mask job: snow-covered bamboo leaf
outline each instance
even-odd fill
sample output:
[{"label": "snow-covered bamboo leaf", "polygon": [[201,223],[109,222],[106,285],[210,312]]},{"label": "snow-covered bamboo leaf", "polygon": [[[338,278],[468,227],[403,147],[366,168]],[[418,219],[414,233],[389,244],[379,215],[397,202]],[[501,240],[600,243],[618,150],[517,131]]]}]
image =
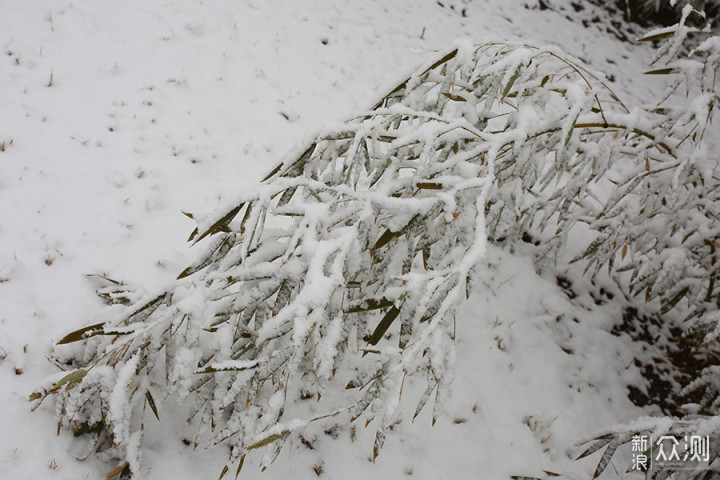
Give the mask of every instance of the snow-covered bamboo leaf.
[{"label": "snow-covered bamboo leaf", "polygon": [[587,449],[576,458],[576,460],[579,460],[593,454],[594,453],[610,443],[614,437],[611,433],[597,438],[593,442]]},{"label": "snow-covered bamboo leaf", "polygon": [[508,81],[503,90],[501,97],[503,99],[507,97],[516,81],[520,76],[522,69],[519,65],[518,67],[514,72]]},{"label": "snow-covered bamboo leaf", "polygon": [[653,33],[649,34],[638,39],[637,42],[652,42],[661,40],[673,37],[676,32],[676,28],[669,28]]},{"label": "snow-covered bamboo leaf", "polygon": [[[232,209],[206,229],[203,233],[198,236],[194,243],[198,243],[206,237],[225,230],[229,224],[235,217],[243,207],[244,203],[241,203]],[[192,236],[191,235],[190,242],[196,237]]]},{"label": "snow-covered bamboo leaf", "polygon": [[71,343],[83,340],[89,337],[100,333],[105,325],[105,322],[84,327],[68,334],[56,343],[59,345]]},{"label": "snow-covered bamboo leaf", "polygon": [[593,479],[594,479],[601,475],[606,468],[619,445],[615,442],[611,442],[607,447],[602,456],[599,462],[593,475]]}]

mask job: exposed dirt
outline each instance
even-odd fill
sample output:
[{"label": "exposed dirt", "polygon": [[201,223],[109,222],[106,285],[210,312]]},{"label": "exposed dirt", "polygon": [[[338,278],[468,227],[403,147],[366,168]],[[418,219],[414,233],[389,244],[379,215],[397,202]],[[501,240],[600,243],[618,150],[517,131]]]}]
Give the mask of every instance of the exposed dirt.
[{"label": "exposed dirt", "polygon": [[642,371],[645,382],[644,388],[628,386],[628,397],[637,406],[657,405],[667,415],[682,416],[685,412],[681,406],[690,403],[702,404],[705,388],[701,387],[684,395],[680,394],[680,390],[700,375],[701,371],[707,367],[720,364],[720,351],[704,345],[700,346],[692,337],[679,328],[666,325],[660,317],[640,314],[634,307],[626,307],[620,322],[610,331],[616,335],[628,334],[634,341],[643,343],[644,358],[635,358],[634,363]]}]

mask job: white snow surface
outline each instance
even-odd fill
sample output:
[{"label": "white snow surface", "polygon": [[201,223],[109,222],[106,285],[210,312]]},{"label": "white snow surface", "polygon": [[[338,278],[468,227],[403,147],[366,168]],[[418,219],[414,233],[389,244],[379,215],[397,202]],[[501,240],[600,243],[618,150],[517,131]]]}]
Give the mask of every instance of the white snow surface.
[{"label": "white snow surface", "polygon": [[[535,1],[461,0],[324,1],[318,0],[178,0],[170,2],[64,0],[0,1],[0,341],[0,479],[96,479],[117,466],[96,457],[77,461],[80,442],[65,430],[57,433],[51,397],[33,414],[26,398],[58,370],[46,358],[65,333],[102,320],[108,313],[87,274],[102,274],[153,290],[175,278],[197,254],[185,241],[195,225],[182,211],[208,215],[255,184],[276,164],[323,128],[370,107],[389,87],[458,38],[473,40],[519,38],[535,43],[556,45],[616,79],[613,87],[621,97],[652,98],[652,90],[640,74],[651,54],[648,46],[632,45],[574,20],[569,0],[552,0],[553,10],[539,10]],[[457,314],[457,369],[453,393],[441,410],[446,414],[431,428],[430,405],[411,423],[423,379],[408,380],[400,422],[389,435],[377,460],[372,463],[373,424],[334,429],[328,434],[312,427],[292,436],[275,463],[261,475],[257,467],[261,453],[249,456],[240,478],[301,478],[322,478],[351,479],[384,478],[508,478],[512,475],[548,477],[544,470],[573,478],[591,478],[598,456],[576,462],[576,443],[616,424],[657,412],[632,406],[625,387],[640,380],[629,339],[608,333],[621,314],[618,305],[582,308],[582,298],[573,304],[555,283],[553,271],[538,277],[528,257],[490,246],[485,281]],[[146,420],[141,478],[179,480],[218,477],[228,454],[226,446],[195,450],[181,441],[192,436],[183,418],[160,406],[160,422]],[[627,468],[615,459],[617,473]]]}]

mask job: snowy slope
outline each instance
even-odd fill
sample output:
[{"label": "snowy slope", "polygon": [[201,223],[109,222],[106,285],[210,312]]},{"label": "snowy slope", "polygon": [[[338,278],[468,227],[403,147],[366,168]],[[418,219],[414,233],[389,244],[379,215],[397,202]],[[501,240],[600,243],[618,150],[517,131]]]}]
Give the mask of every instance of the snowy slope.
[{"label": "snowy slope", "polygon": [[[51,402],[31,414],[26,396],[56,368],[46,360],[56,341],[69,331],[95,321],[105,310],[87,274],[101,274],[150,288],[174,278],[194,257],[185,240],[195,224],[180,212],[210,212],[236,191],[254,185],[284,154],[326,125],[370,106],[387,87],[455,38],[520,38],[557,45],[615,77],[619,95],[648,96],[646,85],[631,81],[643,69],[648,52],[594,28],[585,29],[568,2],[555,0],[555,10],[540,10],[533,2],[471,1],[336,1],[180,1],[155,5],[144,2],[49,1],[15,2],[4,0],[0,22],[0,368],[3,435],[0,439],[0,478],[98,478],[115,466],[92,457],[84,463],[74,459],[79,444],[65,431],[56,437]],[[638,380],[629,343],[608,333],[620,307],[586,308],[570,303],[551,275],[537,277],[527,258],[492,249],[487,281],[493,287],[477,292],[458,318],[458,369],[454,396],[446,417],[431,429],[428,413],[397,426],[375,464],[368,462],[374,430],[358,425],[354,442],[350,429],[304,433],[313,449],[294,437],[264,477],[316,478],[312,465],[321,465],[326,478],[364,478],[375,476],[424,478],[541,475],[544,469],[575,478],[591,476],[593,462],[572,462],[566,449],[593,432],[645,413],[627,401],[624,385]],[[148,478],[215,478],[227,455],[222,446],[207,451],[185,446],[182,422],[171,423],[161,410],[161,423],[152,427],[144,445]],[[244,475],[257,476],[256,459],[249,459]]]}]

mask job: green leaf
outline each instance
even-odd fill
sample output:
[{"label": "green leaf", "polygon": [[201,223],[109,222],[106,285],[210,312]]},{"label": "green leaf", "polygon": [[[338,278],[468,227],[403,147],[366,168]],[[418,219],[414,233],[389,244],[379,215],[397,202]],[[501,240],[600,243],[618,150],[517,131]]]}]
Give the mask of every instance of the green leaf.
[{"label": "green leaf", "polygon": [[97,423],[92,425],[86,422],[79,424],[72,424],[73,434],[76,438],[90,433],[94,433],[99,435],[105,427],[105,423],[101,421]]},{"label": "green leaf", "polygon": [[420,182],[416,184],[417,188],[421,189],[440,190],[444,187],[441,183],[433,182]]},{"label": "green leaf", "polygon": [[246,455],[245,454],[241,456],[239,464],[236,471],[235,480],[237,480],[238,477],[241,471],[244,464],[245,459]]},{"label": "green leaf", "polygon": [[[128,320],[132,319],[136,322],[142,321],[146,319],[162,305],[163,301],[167,300],[170,294],[166,292],[159,295],[146,303],[141,307],[132,313],[128,316]],[[103,331],[96,334],[110,334],[114,332],[108,332]],[[139,315],[144,312],[144,315],[138,318]]]},{"label": "green leaf", "polygon": [[663,305],[659,314],[663,315],[667,313],[675,307],[690,291],[690,287],[684,287],[668,301],[663,303]]},{"label": "green leaf", "polygon": [[453,58],[457,55],[458,51],[459,50],[455,49],[430,66],[429,68],[422,72],[419,76],[423,76],[424,75],[430,71],[447,62]]},{"label": "green leaf", "polygon": [[601,237],[596,239],[592,242],[590,244],[587,248],[584,253],[572,259],[569,263],[574,263],[590,256],[594,253],[604,244],[606,239],[603,237]]},{"label": "green leaf", "polygon": [[284,191],[281,196],[277,203],[277,207],[280,207],[285,205],[289,203],[298,188],[297,186],[294,186]]},{"label": "green leaf", "polygon": [[578,117],[575,117],[568,131],[568,133],[565,139],[564,144],[566,146],[569,144],[577,124]]},{"label": "green leaf", "polygon": [[189,242],[193,240],[199,232],[198,227],[194,228],[187,240]]},{"label": "green leaf", "polygon": [[368,343],[372,345],[376,345],[382,338],[385,333],[393,322],[397,317],[400,312],[400,309],[394,306],[385,314],[385,315],[382,319],[369,339]]},{"label": "green leaf", "polygon": [[160,420],[157,408],[154,400],[149,390],[146,393],[146,398],[149,405],[151,409],[156,417],[159,422]]},{"label": "green leaf", "polygon": [[235,238],[233,234],[226,234],[222,239],[211,247],[202,261],[196,263],[188,267],[178,275],[177,279],[182,279],[198,271],[203,269],[226,254],[232,246],[232,241],[230,240]]},{"label": "green leaf", "polygon": [[387,427],[383,427],[378,429],[373,447],[373,461],[374,463],[384,443],[386,437],[386,433]]},{"label": "green leaf", "polygon": [[247,447],[248,451],[249,450],[257,449],[269,445],[277,440],[285,438],[290,432],[286,430],[280,433],[270,435],[258,441]]},{"label": "green leaf", "polygon": [[653,34],[648,35],[637,40],[639,42],[644,42],[661,40],[667,38],[672,37],[675,33],[675,29],[663,31]]},{"label": "green leaf", "polygon": [[282,167],[282,163],[280,163],[264,178],[263,178],[262,182],[264,182],[268,180],[274,176],[280,171]]},{"label": "green leaf", "polygon": [[676,68],[664,68],[660,69],[652,70],[644,72],[645,75],[664,75],[677,73],[680,71]]},{"label": "green leaf", "polygon": [[612,441],[608,446],[601,458],[593,475],[593,479],[594,479],[601,475],[606,468],[610,461],[618,446],[618,444]]},{"label": "green leaf", "polygon": [[388,229],[381,236],[376,243],[372,248],[372,250],[376,250],[384,246],[389,243],[393,239],[400,235],[400,232],[393,232]]},{"label": "green leaf", "polygon": [[94,335],[98,334],[104,327],[105,323],[100,323],[91,325],[72,332],[64,337],[57,343],[58,345],[71,343],[83,340]]},{"label": "green leaf", "polygon": [[442,95],[449,99],[453,101],[460,102],[465,102],[468,100],[458,95],[454,95],[449,93],[443,92],[441,92]]},{"label": "green leaf", "polygon": [[637,265],[633,264],[629,264],[631,265],[624,266],[619,268],[614,271],[617,273],[621,273],[629,271],[637,268]]},{"label": "green leaf", "polygon": [[429,382],[427,387],[417,404],[415,412],[412,419],[413,423],[415,419],[420,413],[426,404],[433,391],[437,386],[437,382]]},{"label": "green leaf", "polygon": [[56,390],[66,384],[69,386],[75,383],[81,382],[83,378],[87,375],[87,370],[82,369],[69,373],[62,378],[53,386],[53,390]]},{"label": "green leaf", "polygon": [[228,371],[241,371],[246,370],[253,369],[257,367],[259,362],[256,359],[251,361],[246,361],[246,365],[236,365],[228,367],[217,368],[210,366],[208,366],[201,370],[194,372],[197,374],[214,373]]},{"label": "green leaf", "polygon": [[368,298],[351,303],[345,311],[347,313],[355,313],[366,312],[372,310],[383,309],[394,305],[394,301],[382,297],[380,298]]},{"label": "green leaf", "polygon": [[590,445],[588,449],[584,451],[581,455],[576,458],[577,461],[588,456],[594,453],[612,441],[613,436],[610,434],[603,436],[599,437]]},{"label": "green leaf", "polygon": [[194,245],[209,235],[214,234],[226,228],[239,212],[242,207],[243,207],[244,203],[242,203],[232,209],[225,215],[208,228],[208,229],[195,240]]},{"label": "green leaf", "polygon": [[501,98],[502,99],[504,99],[509,93],[513,86],[515,82],[519,77],[521,72],[521,68],[519,65],[518,67],[513,74],[506,85],[502,93]]}]

